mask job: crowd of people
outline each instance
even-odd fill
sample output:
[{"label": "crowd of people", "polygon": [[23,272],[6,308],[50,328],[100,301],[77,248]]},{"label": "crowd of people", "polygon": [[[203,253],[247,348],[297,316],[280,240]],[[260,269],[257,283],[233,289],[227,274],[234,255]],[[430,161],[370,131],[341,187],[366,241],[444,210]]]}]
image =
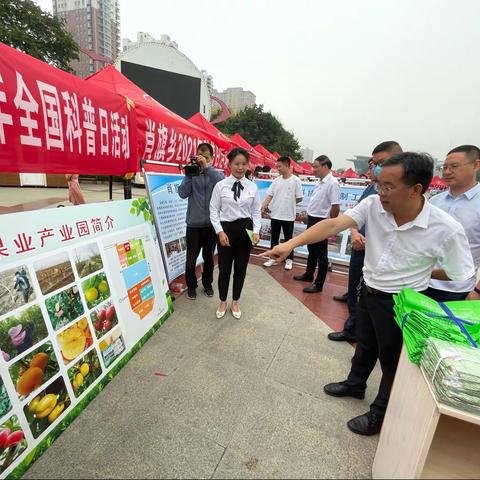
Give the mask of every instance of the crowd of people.
[{"label": "crowd of people", "polygon": [[[349,430],[362,435],[374,435],[380,431],[387,406],[403,341],[401,331],[394,319],[394,295],[404,288],[414,289],[440,302],[455,300],[480,300],[480,284],[475,274],[480,266],[480,184],[475,180],[480,167],[480,149],[473,145],[463,145],[448,151],[442,169],[448,190],[427,200],[426,194],[434,174],[434,160],[427,154],[404,152],[397,141],[387,141],[375,146],[370,160],[368,176],[371,180],[355,207],[340,214],[340,186],[332,174],[332,161],[325,155],[317,156],[312,165],[317,181],[307,209],[307,230],[293,238],[296,205],[303,200],[300,180],[291,172],[290,157],[280,157],[277,162],[278,177],[273,181],[262,204],[256,184],[247,178],[249,153],[238,147],[228,154],[231,175],[226,178],[210,166],[213,150],[209,144],[199,145],[197,154],[202,173],[197,177],[184,179],[179,191],[181,197],[189,199],[187,239],[187,275],[188,297],[195,300],[197,285],[195,270],[196,260],[201,250],[204,261],[202,280],[205,294],[213,297],[213,254],[217,244],[219,272],[218,284],[220,301],[216,311],[217,318],[225,317],[230,279],[233,270],[233,290],[230,311],[235,318],[241,319],[239,301],[246,274],[251,248],[259,242],[262,213],[269,213],[271,221],[271,249],[264,254],[268,259],[264,264],[268,269],[282,263],[286,271],[292,269],[294,248],[308,244],[308,256],[305,272],[292,278],[310,284],[302,290],[308,294],[322,292],[328,269],[328,238],[348,229],[351,233],[352,253],[349,268],[348,292],[340,300],[347,298],[349,314],[342,331],[329,333],[332,341],[357,341],[350,371],[345,380],[325,385],[324,393],[336,397],[364,398],[369,376],[379,359],[382,375],[378,393],[368,412],[346,422]],[[282,230],[285,242],[278,243]]]}]

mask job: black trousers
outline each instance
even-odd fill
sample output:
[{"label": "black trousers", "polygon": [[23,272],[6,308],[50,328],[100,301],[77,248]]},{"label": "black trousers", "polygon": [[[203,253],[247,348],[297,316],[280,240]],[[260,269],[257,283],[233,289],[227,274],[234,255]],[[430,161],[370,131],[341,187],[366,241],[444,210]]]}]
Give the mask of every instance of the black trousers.
[{"label": "black trousers", "polygon": [[203,287],[211,286],[213,281],[214,255],[216,236],[213,226],[205,227],[187,227],[186,238],[187,247],[186,262],[186,283],[189,288],[197,288],[198,285],[196,275],[196,265],[197,259],[201,250],[203,259],[202,281]]},{"label": "black trousers", "polygon": [[[293,236],[294,226],[294,221],[286,221],[274,219],[271,219],[271,247],[272,249],[279,244],[280,235],[282,228],[285,240],[286,241],[290,240]],[[287,258],[293,260],[294,256],[293,250]]]},{"label": "black trousers", "polygon": [[470,292],[453,292],[435,289],[430,287],[423,293],[438,302],[454,301],[465,300],[469,293]]},{"label": "black trousers", "polygon": [[[317,286],[323,287],[328,270],[328,239],[312,244],[308,245],[308,251],[309,253],[307,261],[306,274],[307,275],[313,278],[317,267],[318,266],[317,276],[314,282]],[[325,219],[311,216],[308,216],[307,227],[308,228]]]},{"label": "black trousers", "polygon": [[355,337],[356,313],[359,295],[359,288],[362,276],[365,254],[365,250],[352,250],[350,258],[349,270],[348,285],[347,302],[349,315],[344,325],[343,331],[351,336]]},{"label": "black trousers", "polygon": [[251,219],[240,219],[233,222],[221,222],[224,233],[228,236],[229,240],[230,246],[225,247],[218,243],[218,260],[219,274],[218,281],[219,297],[221,301],[226,301],[229,287],[230,279],[233,266],[233,290],[232,297],[234,301],[239,300],[243,287],[252,246],[251,241],[245,229],[253,230],[253,223]]},{"label": "black trousers", "polygon": [[357,342],[354,356],[352,360],[352,366],[346,384],[365,390],[370,373],[375,366],[377,359],[379,359],[382,371],[382,377],[378,393],[370,408],[371,412],[379,416],[384,416],[387,406],[403,342],[401,330],[394,320],[393,301],[393,294],[376,294],[367,292],[367,287],[363,285],[357,309],[356,326],[356,338]]}]

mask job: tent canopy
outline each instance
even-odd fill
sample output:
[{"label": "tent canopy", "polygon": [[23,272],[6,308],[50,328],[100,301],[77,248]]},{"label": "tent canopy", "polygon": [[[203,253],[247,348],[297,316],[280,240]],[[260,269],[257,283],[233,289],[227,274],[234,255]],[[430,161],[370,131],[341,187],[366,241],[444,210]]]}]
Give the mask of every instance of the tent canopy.
[{"label": "tent canopy", "polygon": [[356,172],[351,168],[349,168],[343,172],[340,176],[342,178],[360,178],[357,172]]},{"label": "tent canopy", "polygon": [[269,166],[271,169],[276,168],[276,160],[272,153],[267,150],[262,144],[258,144],[253,148],[256,150],[265,158],[265,165]]},{"label": "tent canopy", "polygon": [[237,133],[231,136],[231,140],[235,142],[239,147],[243,148],[249,152],[250,156],[250,160],[252,167],[261,166],[265,165],[265,159],[263,155],[262,155],[249,144],[240,134]]},{"label": "tent canopy", "polygon": [[303,161],[300,165],[303,169],[305,173],[305,174],[310,175],[314,174],[313,173],[313,168],[311,164],[305,161]]},{"label": "tent canopy", "polygon": [[231,148],[231,142],[188,121],[165,107],[155,100],[111,65],[108,66],[87,78],[85,82],[110,90],[130,100],[134,103],[137,120],[138,157],[142,159],[185,164],[191,156],[196,154],[197,143],[207,142],[214,144],[214,158],[213,165],[217,168],[225,168],[229,165],[225,155]]}]

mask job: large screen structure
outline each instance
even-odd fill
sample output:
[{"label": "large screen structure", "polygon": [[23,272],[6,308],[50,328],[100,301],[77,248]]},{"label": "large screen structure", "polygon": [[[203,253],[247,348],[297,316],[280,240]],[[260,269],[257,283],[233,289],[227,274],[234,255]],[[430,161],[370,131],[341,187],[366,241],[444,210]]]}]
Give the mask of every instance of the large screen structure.
[{"label": "large screen structure", "polygon": [[124,75],[161,104],[184,118],[188,119],[200,110],[200,101],[201,79],[195,77],[167,71],[134,63],[128,62],[121,60],[121,72]]}]

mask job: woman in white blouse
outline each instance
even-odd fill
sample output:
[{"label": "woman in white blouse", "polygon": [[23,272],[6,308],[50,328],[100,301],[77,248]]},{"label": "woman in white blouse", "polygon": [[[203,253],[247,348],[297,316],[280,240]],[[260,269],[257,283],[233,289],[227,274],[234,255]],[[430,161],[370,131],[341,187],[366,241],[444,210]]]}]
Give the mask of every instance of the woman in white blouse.
[{"label": "woman in white blouse", "polygon": [[[218,256],[219,274],[218,283],[220,303],[216,312],[217,318],[223,318],[227,309],[227,297],[231,274],[233,265],[233,291],[231,307],[232,314],[236,319],[241,319],[241,311],[238,304],[246,274],[251,248],[258,243],[261,224],[261,202],[257,186],[245,177],[249,164],[249,155],[247,151],[241,148],[235,148],[227,155],[231,175],[215,185],[212,195],[210,206],[210,214],[211,222],[218,236]],[[247,230],[253,233],[251,239]]]}]

